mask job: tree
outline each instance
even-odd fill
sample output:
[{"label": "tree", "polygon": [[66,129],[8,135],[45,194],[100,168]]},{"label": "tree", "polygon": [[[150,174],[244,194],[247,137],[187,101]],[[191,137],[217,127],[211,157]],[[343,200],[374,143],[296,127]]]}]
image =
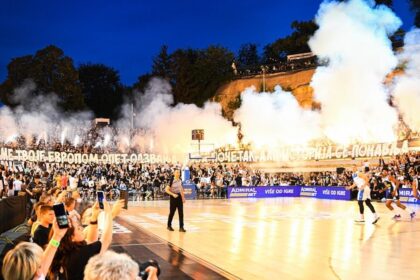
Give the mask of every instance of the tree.
[{"label": "tree", "polygon": [[404,39],[406,32],[401,28],[399,28],[394,34],[389,37],[392,43],[392,46],[395,51],[398,48],[403,47],[404,43]]},{"label": "tree", "polygon": [[420,0],[410,0],[410,6],[411,10],[415,13],[414,25],[418,28],[420,28]]},{"label": "tree", "polygon": [[257,45],[255,44],[250,43],[246,44],[242,44],[238,52],[238,55],[236,60],[239,67],[247,67],[259,65],[260,59],[258,55]]},{"label": "tree", "polygon": [[376,5],[385,5],[391,8],[392,8],[393,4],[393,0],[375,0]]},{"label": "tree", "polygon": [[218,46],[211,46],[206,49],[177,49],[170,56],[167,52],[167,47],[163,46],[159,54],[154,60],[152,73],[139,76],[137,82],[133,85],[133,89],[143,92],[148,83],[153,76],[158,76],[163,77],[171,84],[174,98],[174,105],[179,103],[194,104],[201,107],[208,100],[214,96],[218,88],[224,83],[232,79],[233,75],[231,68],[232,61],[234,60],[234,54],[225,48]]},{"label": "tree", "polygon": [[307,52],[311,51],[308,45],[309,38],[314,34],[318,27],[315,22],[311,20],[312,21],[292,21],[291,27],[294,31],[290,35],[283,38],[277,40],[273,43],[265,46],[263,59],[264,63],[271,63],[281,61],[286,59],[287,55]]},{"label": "tree", "polygon": [[180,102],[187,103],[194,103],[194,100],[199,91],[200,87],[199,85],[200,79],[197,74],[198,74],[198,62],[200,54],[200,51],[191,49],[179,49],[174,52],[171,56],[171,74],[170,82],[173,87],[174,100],[176,104]]},{"label": "tree", "polygon": [[164,45],[163,45],[159,53],[153,60],[152,70],[152,74],[153,76],[157,76],[165,79],[169,79],[170,75],[170,56],[168,53],[168,46]]},{"label": "tree", "polygon": [[79,74],[82,91],[85,98],[85,102],[89,108],[93,111],[96,117],[104,117],[114,119],[118,117],[118,112],[123,101],[124,88],[120,81],[120,78],[118,72],[112,68],[102,64],[82,64],[79,68]]},{"label": "tree", "polygon": [[191,49],[183,50],[181,49],[174,52],[171,56],[171,77],[170,81],[173,87],[173,91],[175,103],[179,102],[201,106],[208,100],[215,95],[218,88],[224,83],[232,78],[233,74],[231,68],[231,64],[234,58],[233,53],[223,47],[215,46],[211,46],[204,50],[195,50]]},{"label": "tree", "polygon": [[200,55],[198,63],[198,75],[200,83],[200,91],[195,102],[199,107],[206,101],[213,97],[219,87],[228,81],[232,79],[233,73],[231,68],[231,64],[234,58],[234,54],[227,49],[219,46],[211,46],[204,50],[200,52]]},{"label": "tree", "polygon": [[[375,0],[375,5],[385,5],[391,8],[392,8],[393,4],[393,0]],[[340,2],[346,2],[349,0],[337,0]]]},{"label": "tree", "polygon": [[133,90],[138,90],[136,91],[144,92],[146,87],[153,76],[152,74],[147,73],[138,77],[136,83],[132,85]]},{"label": "tree", "polygon": [[31,67],[32,63],[32,58],[31,54],[26,56],[19,57],[17,58],[13,58],[7,67],[8,71],[8,75],[6,80],[0,86],[1,100],[7,105],[12,107],[17,105],[13,99],[13,93],[14,89],[22,85],[26,79],[28,79],[30,75],[29,75],[28,71]]},{"label": "tree", "polygon": [[8,73],[6,81],[0,87],[1,94],[5,103],[12,106],[18,105],[12,101],[13,94],[13,90],[21,85],[25,80],[30,79],[34,81],[37,88],[33,92],[34,95],[44,94],[53,92],[57,94],[62,108],[69,111],[80,110],[84,108],[84,103],[79,81],[78,73],[73,64],[73,60],[69,57],[64,55],[64,52],[56,46],[50,45],[43,49],[37,51],[35,55],[30,55],[14,58],[8,65]]}]

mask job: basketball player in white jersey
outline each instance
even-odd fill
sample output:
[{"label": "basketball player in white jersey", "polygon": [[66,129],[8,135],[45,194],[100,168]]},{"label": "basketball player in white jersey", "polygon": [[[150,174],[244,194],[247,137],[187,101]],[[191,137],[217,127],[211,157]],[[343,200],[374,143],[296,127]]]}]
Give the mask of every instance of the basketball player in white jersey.
[{"label": "basketball player in white jersey", "polygon": [[408,213],[411,219],[413,219],[415,215],[415,211],[410,211],[407,207],[400,202],[399,191],[400,182],[399,181],[395,179],[395,177],[390,174],[387,166],[384,166],[382,170],[382,180],[384,184],[386,189],[390,191],[389,192],[386,197],[386,207],[394,213],[394,215],[392,219],[397,220],[401,219],[401,215],[396,213],[392,205],[391,205],[394,201],[396,205]]},{"label": "basketball player in white jersey", "polygon": [[358,172],[356,168],[354,168],[353,172],[353,185],[347,188],[348,189],[352,189],[356,187],[358,188],[357,200],[358,202],[360,215],[359,219],[355,220],[355,222],[359,222],[361,223],[365,222],[364,217],[364,207],[363,202],[366,202],[365,203],[373,214],[374,216],[374,220],[371,224],[376,224],[380,218],[377,214],[371,202],[369,179],[366,174],[361,173],[363,172]]}]

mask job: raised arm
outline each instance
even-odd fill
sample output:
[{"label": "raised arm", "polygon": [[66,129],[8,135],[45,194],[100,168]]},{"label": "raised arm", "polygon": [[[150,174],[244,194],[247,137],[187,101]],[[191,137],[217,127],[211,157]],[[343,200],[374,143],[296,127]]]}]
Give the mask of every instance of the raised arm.
[{"label": "raised arm", "polygon": [[98,224],[99,208],[99,204],[97,200],[94,205],[92,207],[92,214],[90,218],[90,223],[87,228],[86,241],[89,244],[94,242],[98,240],[99,235],[98,230]]},{"label": "raised arm", "polygon": [[63,229],[59,228],[57,223],[55,219],[53,225],[53,235],[45,250],[43,254],[41,263],[40,268],[43,275],[47,275],[50,267],[55,255],[61,240],[64,236],[67,231],[67,228]]},{"label": "raised arm", "polygon": [[112,214],[112,210],[109,204],[105,199],[103,202],[104,206],[105,218],[105,223],[103,232],[101,238],[101,242],[102,244],[100,254],[104,253],[109,247],[112,241],[113,220]]}]

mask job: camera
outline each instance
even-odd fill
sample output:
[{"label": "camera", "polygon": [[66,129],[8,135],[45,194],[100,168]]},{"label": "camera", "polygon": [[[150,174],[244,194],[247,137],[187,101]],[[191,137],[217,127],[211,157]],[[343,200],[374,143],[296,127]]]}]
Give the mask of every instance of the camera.
[{"label": "camera", "polygon": [[139,276],[140,276],[142,280],[147,280],[148,276],[148,272],[146,272],[147,267],[152,266],[157,268],[157,276],[159,276],[161,271],[160,267],[157,261],[152,259],[153,260],[148,260],[147,262],[141,263],[139,267],[140,267],[140,271]]}]

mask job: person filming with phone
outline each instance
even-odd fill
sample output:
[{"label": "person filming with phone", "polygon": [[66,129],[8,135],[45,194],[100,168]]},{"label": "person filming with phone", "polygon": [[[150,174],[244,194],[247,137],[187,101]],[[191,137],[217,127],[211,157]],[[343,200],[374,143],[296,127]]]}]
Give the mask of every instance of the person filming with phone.
[{"label": "person filming with phone", "polygon": [[185,201],[184,191],[182,186],[182,182],[180,176],[180,170],[176,169],[174,172],[173,176],[170,181],[168,187],[167,185],[164,191],[170,195],[170,212],[168,217],[167,228],[170,231],[175,231],[172,227],[172,220],[175,213],[176,209],[178,209],[179,221],[179,226],[180,224],[179,231],[182,232],[187,232],[184,228],[183,213],[183,204]]},{"label": "person filming with phone", "polygon": [[[49,279],[83,279],[84,275],[84,269],[90,258],[98,254],[103,254],[109,247],[112,241],[112,210],[109,204],[104,197],[97,197],[101,202],[97,201],[92,208],[92,213],[89,226],[88,226],[86,238],[83,232],[83,227],[75,216],[70,216],[69,219],[68,230],[62,239],[58,247],[58,251],[52,264],[50,272]],[[100,205],[102,206],[105,214],[105,219],[104,228],[100,240],[98,240],[98,217],[100,210]],[[58,222],[61,219],[57,217]],[[56,213],[56,215],[61,213]]]},{"label": "person filming with phone", "polygon": [[39,210],[40,216],[39,220],[39,224],[34,232],[33,242],[37,244],[42,248],[44,249],[48,246],[50,232],[55,218],[54,210],[52,206],[46,205],[42,205]]}]

